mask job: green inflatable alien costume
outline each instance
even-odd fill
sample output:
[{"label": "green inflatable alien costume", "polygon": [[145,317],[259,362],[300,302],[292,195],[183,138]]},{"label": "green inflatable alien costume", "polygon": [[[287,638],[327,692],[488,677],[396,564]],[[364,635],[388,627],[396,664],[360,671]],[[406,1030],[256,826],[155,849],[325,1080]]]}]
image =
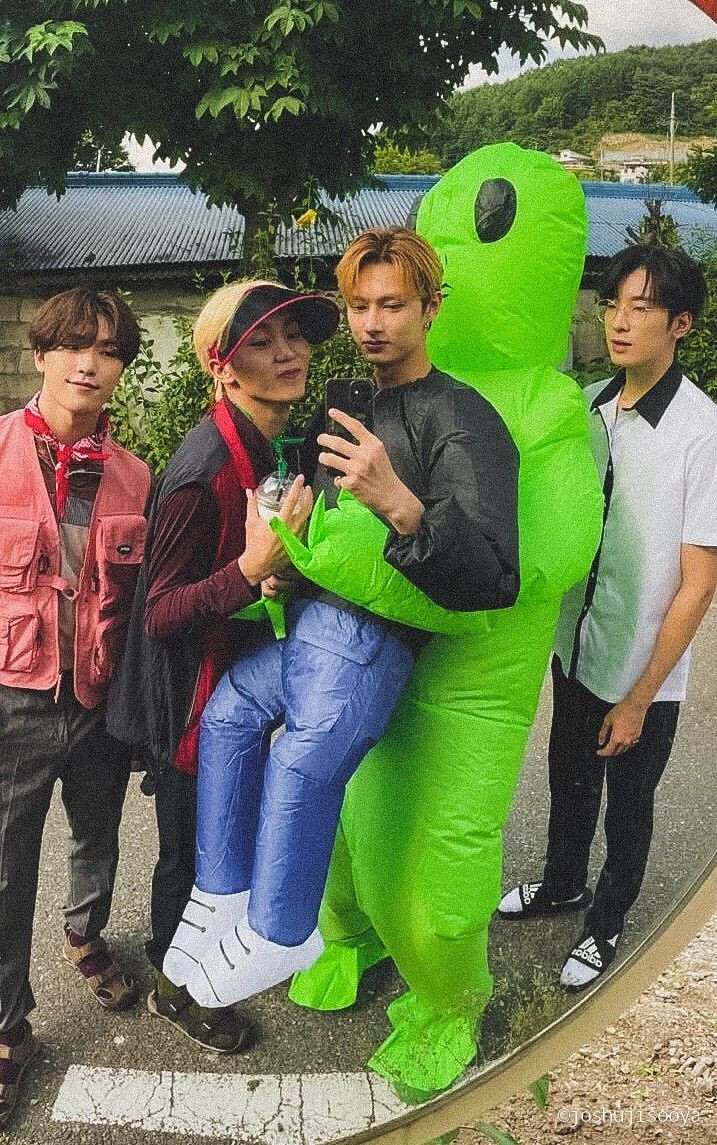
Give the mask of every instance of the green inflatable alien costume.
[{"label": "green inflatable alien costume", "polygon": [[452,614],[434,605],[380,558],[387,530],[370,512],[344,494],[334,511],[317,506],[306,545],[284,534],[293,561],[312,579],[373,610],[439,633],[424,649],[384,739],[366,758],[348,786],[321,915],[326,950],[313,967],[294,978],[290,997],[300,1004],[324,1010],[352,1004],[363,970],[389,954],[410,988],[388,1011],[394,1031],[368,1063],[406,1095],[429,1095],[450,1085],[475,1055],[478,1022],[493,987],[487,959],[488,924],[500,897],[502,837],[547,664],[562,593],[586,573],[600,538],[602,495],[588,447],[586,409],[577,385],[554,368],[564,355],[586,244],[586,217],[581,185],[547,156],[506,144],[481,149],[458,164],[427,194],[418,215],[418,230],[438,251],[445,265],[445,300],[429,337],[433,364],[475,387],[495,405],[509,427],[520,452],[519,504],[521,592],[514,608],[486,613]]}]

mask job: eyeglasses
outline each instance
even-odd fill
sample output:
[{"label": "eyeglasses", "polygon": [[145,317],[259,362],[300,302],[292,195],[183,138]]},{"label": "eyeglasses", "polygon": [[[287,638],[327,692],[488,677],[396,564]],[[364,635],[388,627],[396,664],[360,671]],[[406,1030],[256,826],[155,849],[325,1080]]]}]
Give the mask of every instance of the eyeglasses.
[{"label": "eyeglasses", "polygon": [[611,322],[615,321],[618,311],[622,309],[630,322],[638,324],[646,321],[649,314],[666,309],[665,307],[654,306],[642,301],[620,304],[616,299],[600,299],[596,305],[601,318]]}]

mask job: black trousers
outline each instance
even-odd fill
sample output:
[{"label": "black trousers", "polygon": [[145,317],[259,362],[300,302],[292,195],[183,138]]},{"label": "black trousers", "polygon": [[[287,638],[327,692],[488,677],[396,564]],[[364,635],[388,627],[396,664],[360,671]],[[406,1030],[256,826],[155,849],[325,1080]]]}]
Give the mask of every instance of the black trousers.
[{"label": "black trousers", "polygon": [[679,713],[678,701],[655,701],[648,710],[639,742],[621,755],[606,759],[596,755],[598,731],[612,704],[600,699],[577,681],[567,679],[556,656],[552,664],[553,690],[553,714],[548,752],[550,795],[549,836],[544,875],[545,891],[555,901],[578,895],[586,885],[590,850],[599,815],[603,784],[607,782],[607,801],[604,825],[607,849],[606,860],[599,877],[592,906],[585,919],[586,929],[607,940],[623,929],[625,915],[638,896],[644,875],[652,836],[655,791],[671,754]]},{"label": "black trousers", "polygon": [[148,958],[156,970],[161,971],[164,957],[180,921],[195,880],[195,862],[197,779],[170,766],[156,778],[155,808],[159,839],[159,855],[153,874],[151,892],[151,918],[152,936],[145,947]]},{"label": "black trousers", "polygon": [[108,922],[119,852],[118,831],[129,775],[128,750],[108,735],[105,728],[105,707],[86,709],[75,699],[71,674],[64,672],[59,693],[0,686],[0,1030],[10,1029],[34,1009],[35,1002],[29,979],[33,925],[44,824],[55,784],[58,780],[70,830],[68,842],[68,895],[63,914],[67,925],[80,936],[96,937]]}]

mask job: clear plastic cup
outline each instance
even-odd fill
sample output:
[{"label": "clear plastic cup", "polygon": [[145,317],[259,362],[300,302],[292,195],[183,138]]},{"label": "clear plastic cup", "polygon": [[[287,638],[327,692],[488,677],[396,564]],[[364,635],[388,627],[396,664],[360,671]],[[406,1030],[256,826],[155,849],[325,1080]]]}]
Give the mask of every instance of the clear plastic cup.
[{"label": "clear plastic cup", "polygon": [[259,516],[266,521],[271,519],[278,514],[294,479],[294,474],[275,471],[270,474],[258,485],[256,490],[257,506]]}]

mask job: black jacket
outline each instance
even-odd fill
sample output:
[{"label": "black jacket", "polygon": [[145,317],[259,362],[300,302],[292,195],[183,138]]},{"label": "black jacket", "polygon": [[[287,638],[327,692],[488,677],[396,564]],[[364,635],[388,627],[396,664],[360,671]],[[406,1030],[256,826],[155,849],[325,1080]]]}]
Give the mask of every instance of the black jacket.
[{"label": "black jacket", "polygon": [[[474,389],[433,368],[423,379],[377,392],[373,405],[373,431],[382,441],[397,475],[426,508],[420,529],[408,537],[391,530],[384,551],[385,559],[436,603],[457,612],[510,607],[516,601],[520,585],[517,510],[519,453],[508,431],[495,408]],[[311,480],[319,466],[316,436],[325,425],[325,412],[321,410],[310,427],[302,458],[303,472]]]}]

